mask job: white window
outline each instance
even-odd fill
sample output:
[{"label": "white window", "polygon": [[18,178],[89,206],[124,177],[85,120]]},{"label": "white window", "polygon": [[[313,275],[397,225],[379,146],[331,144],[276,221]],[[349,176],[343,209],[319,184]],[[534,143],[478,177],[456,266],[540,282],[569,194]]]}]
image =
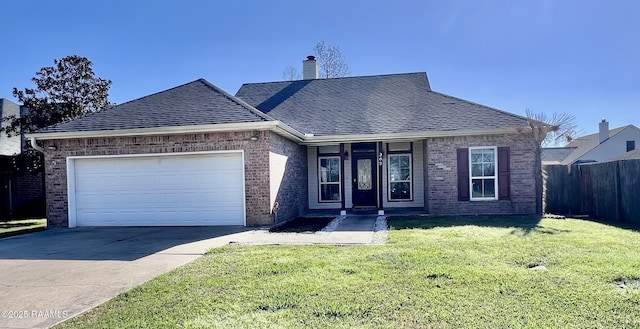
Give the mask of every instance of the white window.
[{"label": "white window", "polygon": [[322,156],[318,158],[318,168],[319,190],[319,202],[341,202],[341,181],[340,158],[339,156]]},{"label": "white window", "polygon": [[498,185],[497,178],[497,147],[476,147],[469,149],[470,178],[471,200],[497,200],[497,189]]},{"label": "white window", "polygon": [[411,200],[412,198],[412,165],[411,154],[390,154],[388,157],[388,192],[390,201]]}]

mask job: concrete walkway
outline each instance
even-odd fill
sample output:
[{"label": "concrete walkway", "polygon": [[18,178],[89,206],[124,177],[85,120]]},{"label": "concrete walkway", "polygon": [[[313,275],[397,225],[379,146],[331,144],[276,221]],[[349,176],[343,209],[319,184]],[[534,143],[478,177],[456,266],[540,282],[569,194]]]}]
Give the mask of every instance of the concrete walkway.
[{"label": "concrete walkway", "polygon": [[385,216],[341,216],[332,221],[324,231],[311,234],[299,233],[269,233],[267,229],[228,226],[214,227],[147,227],[55,229],[0,240],[0,328],[46,328],[81,314],[111,299],[121,293],[146,282],[159,275],[186,264],[205,254],[209,249],[231,244],[321,244],[352,245],[383,244],[387,233]]},{"label": "concrete walkway", "polygon": [[314,233],[271,233],[267,230],[258,230],[245,232],[236,236],[237,241],[232,241],[232,244],[269,245],[289,244],[308,245],[318,244],[339,245],[356,245],[379,244],[384,243],[386,236],[386,219],[384,216],[368,215],[348,215],[346,216],[340,216],[335,219],[322,231]]}]

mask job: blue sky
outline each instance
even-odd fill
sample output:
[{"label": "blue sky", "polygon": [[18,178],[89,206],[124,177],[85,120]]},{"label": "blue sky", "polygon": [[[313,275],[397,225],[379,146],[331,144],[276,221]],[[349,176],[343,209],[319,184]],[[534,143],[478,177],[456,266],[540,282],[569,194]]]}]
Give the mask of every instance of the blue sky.
[{"label": "blue sky", "polygon": [[41,67],[53,65],[53,59],[75,54],[90,58],[98,76],[112,80],[110,101],[121,103],[201,78],[206,79],[234,95],[243,82],[281,81],[284,68],[291,65],[301,70],[302,62],[319,40],[340,47],[353,76],[427,71],[433,90],[515,113],[524,115],[526,109],[544,113],[565,112],[575,115],[582,133],[594,133],[601,118],[606,116],[612,128],[629,124],[640,125],[640,0],[551,0],[351,1],[345,0],[297,1],[160,1],[72,1],[68,0],[44,1],[23,0],[3,2],[0,36],[0,96],[16,101],[11,94],[12,87],[32,87],[30,80]]}]

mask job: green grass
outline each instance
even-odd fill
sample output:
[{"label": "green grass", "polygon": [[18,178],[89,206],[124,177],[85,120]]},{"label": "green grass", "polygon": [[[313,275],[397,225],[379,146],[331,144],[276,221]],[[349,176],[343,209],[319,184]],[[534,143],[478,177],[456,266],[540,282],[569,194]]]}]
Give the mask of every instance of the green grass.
[{"label": "green grass", "polygon": [[[62,324],[63,328],[410,328],[640,328],[640,285],[629,284],[625,290],[613,282],[637,282],[640,277],[640,232],[587,221],[520,218],[417,218],[405,220],[390,220],[392,228],[387,245],[380,246],[251,246],[218,248],[192,263],[150,281],[77,318]],[[549,271],[534,271],[527,269],[534,265],[545,265]]]},{"label": "green grass", "polygon": [[0,238],[30,233],[38,231],[46,230],[46,219],[24,219],[22,220],[0,221]]}]

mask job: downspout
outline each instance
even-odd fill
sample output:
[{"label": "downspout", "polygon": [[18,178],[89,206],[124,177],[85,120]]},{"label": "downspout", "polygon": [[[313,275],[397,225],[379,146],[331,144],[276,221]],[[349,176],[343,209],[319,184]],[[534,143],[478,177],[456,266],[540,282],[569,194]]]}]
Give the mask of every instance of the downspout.
[{"label": "downspout", "polygon": [[344,177],[345,177],[345,164],[347,157],[345,151],[345,145],[344,143],[340,143],[339,148],[341,162],[340,169],[340,174],[343,181],[340,186],[341,192],[340,190],[341,196],[341,206],[340,215],[346,215],[346,203],[345,198],[346,200],[345,191],[345,184],[347,183]]},{"label": "downspout", "polygon": [[378,204],[379,208],[378,209],[378,216],[384,215],[384,207],[383,190],[382,192],[383,184],[383,163],[384,159],[383,144],[380,140],[377,148],[379,153],[378,156],[378,173],[377,171],[378,176],[377,180],[378,196],[379,203]]},{"label": "downspout", "polygon": [[35,137],[30,137],[30,142],[32,147],[36,150],[44,154],[45,153],[45,149],[41,147],[37,144],[36,139]]},{"label": "downspout", "polygon": [[[42,177],[42,181],[43,195],[45,199],[45,211],[47,218],[48,216],[48,208],[46,205],[47,196],[46,187],[46,177],[43,170]],[[30,137],[30,142],[32,147],[37,151],[43,154],[43,157],[45,154],[45,149],[37,144],[36,138],[34,137]],[[48,219],[47,222],[47,226],[49,226],[50,225]]]}]

